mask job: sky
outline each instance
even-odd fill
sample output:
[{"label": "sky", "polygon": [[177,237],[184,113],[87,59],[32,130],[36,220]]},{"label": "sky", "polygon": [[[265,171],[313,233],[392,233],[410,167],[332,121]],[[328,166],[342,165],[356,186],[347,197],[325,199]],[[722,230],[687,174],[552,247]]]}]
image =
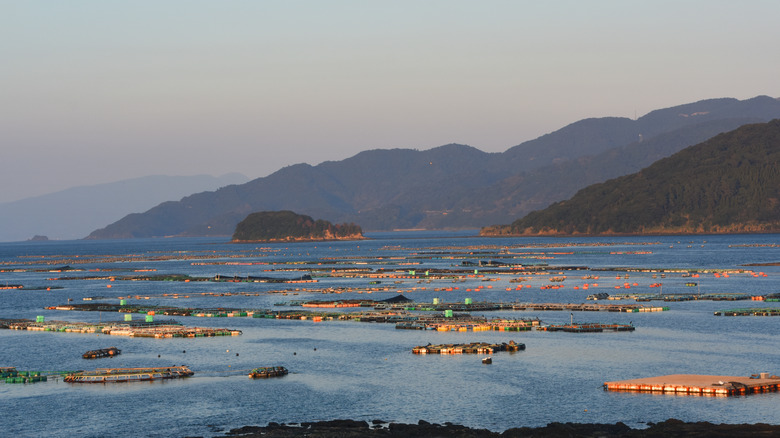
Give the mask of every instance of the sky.
[{"label": "sky", "polygon": [[369,149],[409,148],[423,150],[450,143],[466,144],[487,152],[500,152],[585,118],[613,116],[635,118],[653,110],[723,96],[744,99],[762,95],[780,97],[779,1],[462,1],[458,0],[326,1],[77,0],[36,1],[0,0],[0,203],[50,193],[76,186],[99,184],[150,175],[181,175],[242,173],[251,178],[262,177],[291,164],[342,160]]}]

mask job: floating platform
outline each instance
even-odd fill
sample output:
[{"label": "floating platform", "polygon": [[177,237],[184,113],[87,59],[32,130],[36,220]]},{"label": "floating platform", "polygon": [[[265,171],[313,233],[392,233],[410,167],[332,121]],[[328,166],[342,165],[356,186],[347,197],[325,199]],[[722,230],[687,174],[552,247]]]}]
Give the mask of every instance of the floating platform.
[{"label": "floating platform", "polygon": [[609,304],[587,303],[580,304],[574,303],[565,304],[563,303],[533,303],[517,304],[512,305],[512,310],[539,311],[595,311],[618,312],[628,313],[669,311],[669,307],[650,306],[646,306],[635,304]]},{"label": "floating platform", "polygon": [[79,372],[66,375],[63,380],[70,383],[113,383],[143,381],[147,381],[188,377],[194,374],[187,366],[173,366],[171,367],[149,368],[100,368],[93,371]]},{"label": "floating platform", "polygon": [[342,301],[308,301],[300,303],[300,307],[319,308],[337,308],[356,307],[367,306],[363,300],[344,300]]},{"label": "floating platform", "polygon": [[0,379],[6,383],[32,383],[44,381],[47,381],[47,376],[41,374],[41,372],[33,371],[19,371],[14,367],[0,367]]},{"label": "floating platform", "polygon": [[248,375],[251,378],[259,378],[280,377],[288,374],[289,372],[285,367],[281,366],[274,366],[272,367],[261,367],[253,369]]},{"label": "floating platform", "polygon": [[107,357],[113,357],[122,353],[117,347],[110,347],[105,349],[91,350],[86,352],[81,356],[85,359],[91,359]]},{"label": "floating platform", "polygon": [[747,308],[724,310],[714,312],[714,316],[780,316],[780,307],[772,307],[770,308]]},{"label": "floating platform", "polygon": [[549,331],[559,331],[575,333],[597,333],[607,331],[614,331],[618,332],[623,331],[634,331],[635,327],[630,324],[617,324],[595,323],[575,323],[573,324],[550,325],[541,327],[538,330]]},{"label": "floating platform", "polygon": [[7,383],[32,383],[40,381],[46,381],[47,377],[42,375],[38,372],[20,372],[14,367],[0,367],[0,381]]},{"label": "floating platform", "polygon": [[29,320],[0,320],[0,329],[57,332],[82,333],[92,333],[121,336],[161,338],[229,336],[237,336],[243,333],[239,330],[220,328],[186,327],[174,321],[170,322],[116,322],[94,323],[59,321],[40,322]]},{"label": "floating platform", "polygon": [[25,383],[46,382],[49,377],[59,378],[69,374],[77,373],[82,371],[20,371],[15,368],[17,367],[0,367],[0,382],[11,383]]},{"label": "floating platform", "polygon": [[772,392],[780,390],[780,377],[763,373],[762,374],[748,377],[683,374],[669,375],[620,381],[604,382],[604,389],[611,391],[624,391],[647,392],[687,395],[724,396],[746,395],[767,392]]},{"label": "floating platform", "polygon": [[482,342],[478,343],[462,344],[442,344],[434,345],[430,344],[423,346],[417,346],[412,349],[413,354],[440,354],[444,355],[451,354],[492,354],[495,352],[507,351],[508,352],[516,352],[521,350],[525,350],[525,344],[510,341],[509,343],[491,344]]},{"label": "floating platform", "polygon": [[459,322],[455,321],[449,322],[400,322],[396,323],[396,329],[423,330],[448,331],[455,331],[464,332],[471,331],[475,332],[480,331],[531,331],[533,327],[538,327],[538,322],[526,321],[522,320],[518,321],[488,322]]}]

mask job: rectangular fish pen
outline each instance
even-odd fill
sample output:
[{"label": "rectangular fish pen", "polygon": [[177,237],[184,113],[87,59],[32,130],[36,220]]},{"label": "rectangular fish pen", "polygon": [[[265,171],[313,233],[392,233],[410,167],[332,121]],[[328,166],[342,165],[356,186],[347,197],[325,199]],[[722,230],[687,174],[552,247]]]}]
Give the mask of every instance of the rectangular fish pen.
[{"label": "rectangular fish pen", "polygon": [[495,352],[517,352],[525,349],[525,344],[512,341],[508,343],[494,344],[483,342],[478,342],[466,344],[440,344],[434,345],[430,344],[423,346],[417,346],[412,349],[413,354],[440,354],[444,355],[451,354],[492,354]]},{"label": "rectangular fish pen", "polygon": [[630,324],[616,324],[594,323],[572,323],[574,324],[550,325],[540,328],[541,330],[548,331],[560,331],[574,333],[598,333],[606,331],[613,331],[617,332],[624,331],[634,331],[635,327]]},{"label": "rectangular fish pen", "polygon": [[71,383],[115,383],[124,382],[147,381],[188,377],[195,374],[186,366],[174,366],[170,367],[144,368],[99,368],[93,371],[78,372],[65,376],[63,381]]},{"label": "rectangular fish pen", "polygon": [[689,395],[724,396],[746,395],[767,392],[774,392],[780,390],[780,377],[764,373],[750,377],[679,374],[609,382],[604,382],[604,389],[610,391],[629,391],[663,393]]}]

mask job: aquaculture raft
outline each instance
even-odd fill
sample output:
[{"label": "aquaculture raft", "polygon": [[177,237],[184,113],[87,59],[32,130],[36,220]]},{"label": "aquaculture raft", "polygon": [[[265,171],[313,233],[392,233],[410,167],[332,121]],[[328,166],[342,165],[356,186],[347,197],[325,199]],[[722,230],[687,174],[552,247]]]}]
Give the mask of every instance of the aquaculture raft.
[{"label": "aquaculture raft", "polygon": [[70,374],[64,377],[63,381],[73,383],[112,383],[142,381],[147,381],[188,377],[194,374],[187,366],[173,366],[171,367],[149,368],[99,368],[93,371],[81,372]]},{"label": "aquaculture raft", "polygon": [[695,395],[720,396],[746,395],[765,392],[772,392],[780,390],[780,376],[769,376],[767,372],[763,374],[749,377],[679,374],[620,381],[604,382],[604,389],[611,391],[629,391],[667,393]]},{"label": "aquaculture raft", "polygon": [[120,354],[122,351],[115,347],[110,347],[105,349],[91,350],[86,352],[81,356],[85,359],[91,359],[107,357],[113,357]]},{"label": "aquaculture raft", "polygon": [[[522,319],[518,320],[510,319],[497,319],[487,320],[483,317],[475,317],[462,314],[453,314],[453,317],[439,317],[428,315],[412,316],[406,317],[400,316],[393,318],[389,318],[382,320],[388,322],[396,322],[396,329],[451,331],[465,332],[470,331],[530,331],[534,327],[538,327],[541,322],[537,319]],[[360,316],[361,321],[366,321],[371,320],[364,316]],[[376,317],[374,320],[380,321]]]},{"label": "aquaculture raft", "polygon": [[47,381],[47,376],[41,374],[41,372],[33,371],[17,371],[15,367],[0,367],[0,381],[4,381],[6,383],[31,383],[43,381]]},{"label": "aquaculture raft", "polygon": [[0,320],[0,328],[19,330],[56,332],[89,333],[135,337],[169,338],[188,337],[237,336],[243,333],[239,330],[220,328],[188,327],[183,326],[177,322],[114,322],[96,323],[58,321],[40,322],[29,320]]},{"label": "aquaculture raft", "polygon": [[776,307],[770,308],[748,308],[734,309],[718,311],[714,312],[714,316],[780,316],[780,308]]},{"label": "aquaculture raft", "polygon": [[288,374],[288,370],[282,366],[275,366],[271,367],[261,367],[253,369],[248,375],[251,378],[260,378],[279,377]]},{"label": "aquaculture raft", "polygon": [[577,333],[595,333],[607,331],[634,331],[635,327],[630,324],[615,324],[593,323],[577,323],[573,324],[551,325],[539,328],[540,330],[549,331],[559,331]]},{"label": "aquaculture raft", "polygon": [[509,343],[493,344],[486,343],[454,344],[440,344],[434,345],[430,344],[423,346],[417,346],[412,349],[413,354],[489,354],[502,351],[515,352],[525,349],[525,344],[510,341]]}]

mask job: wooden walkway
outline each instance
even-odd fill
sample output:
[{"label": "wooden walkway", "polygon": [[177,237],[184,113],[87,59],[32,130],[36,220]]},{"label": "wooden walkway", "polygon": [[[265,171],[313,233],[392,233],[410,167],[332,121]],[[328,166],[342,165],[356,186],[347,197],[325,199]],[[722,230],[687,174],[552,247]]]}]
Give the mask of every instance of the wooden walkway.
[{"label": "wooden walkway", "polygon": [[772,392],[780,390],[780,376],[769,376],[767,372],[753,377],[678,374],[619,381],[605,382],[604,389],[611,391],[633,391],[680,394],[685,395],[730,396],[739,395],[746,395],[765,392]]}]

